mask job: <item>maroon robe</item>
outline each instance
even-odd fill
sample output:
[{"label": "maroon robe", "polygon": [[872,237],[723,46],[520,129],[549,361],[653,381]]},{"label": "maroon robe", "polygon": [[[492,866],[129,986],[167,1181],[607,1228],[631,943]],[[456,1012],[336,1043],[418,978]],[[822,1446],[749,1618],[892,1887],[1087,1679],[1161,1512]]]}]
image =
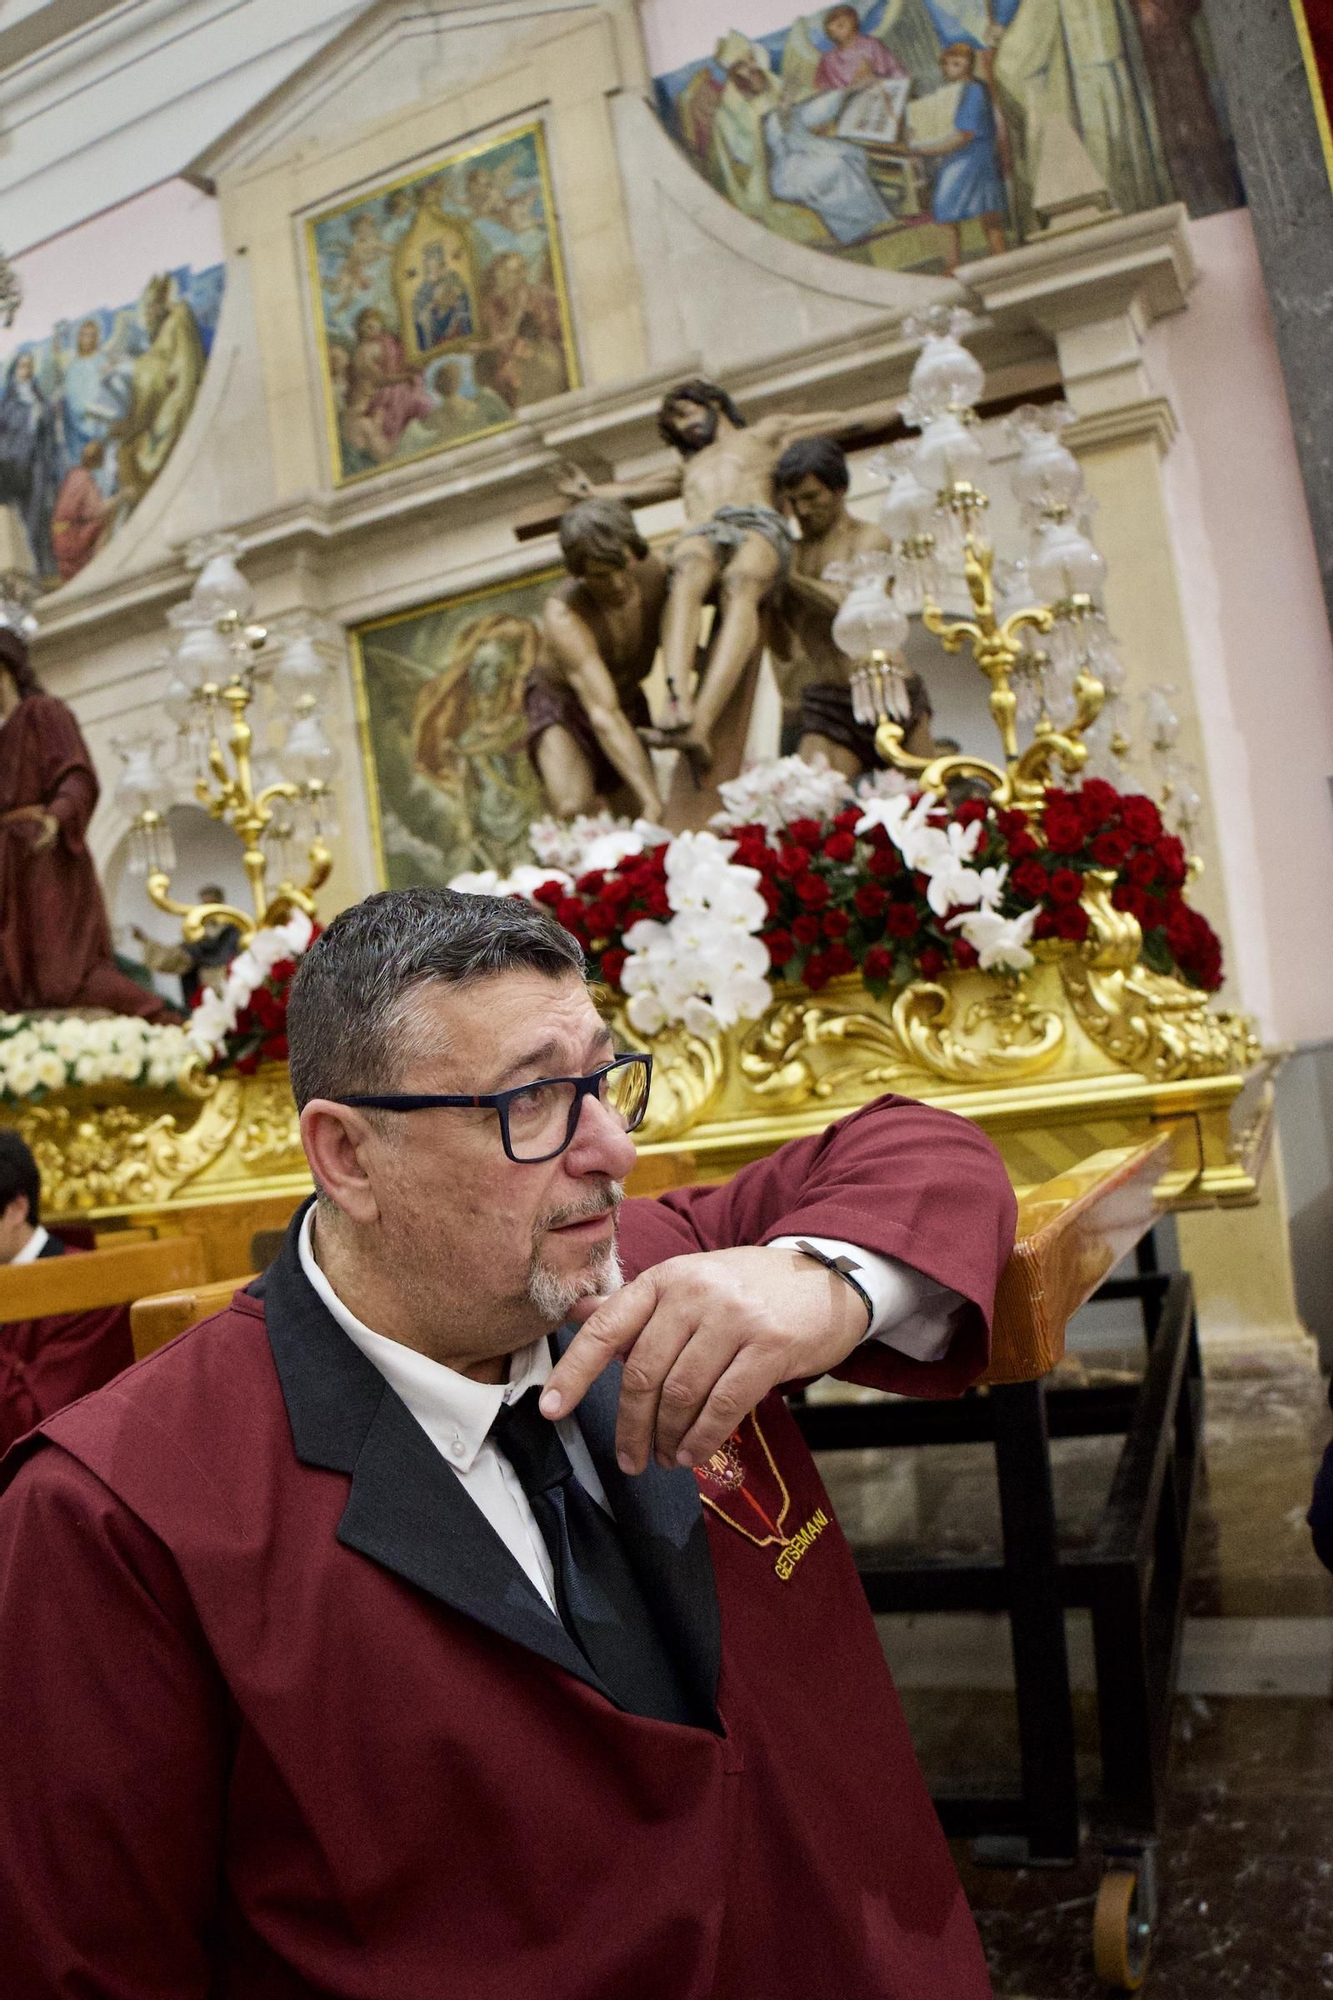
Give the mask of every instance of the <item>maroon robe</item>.
[{"label": "maroon robe", "polygon": [[[22,700],[0,728],[0,1011],[15,1013],[37,1008],[100,1007],[153,1019],[174,1018],[160,995],[144,990],[116,968],[106,909],[84,836],[100,792],[89,754],[71,710],[52,695],[34,692]],[[50,811],[61,825],[53,847],[33,852],[41,821],[28,808]]]},{"label": "maroon robe", "polygon": [[[116,1306],[0,1323],[0,1453],[42,1421],[70,1403],[105,1385],[134,1361],[128,1306]],[[53,1234],[42,1248],[41,1260],[66,1254],[66,1245]]]},{"label": "maroon robe", "polygon": [[[407,1409],[318,1301],[295,1255],[297,1219],[279,1261],[229,1308],[47,1424],[6,1460],[0,1514],[0,1913],[6,1992],[30,2000],[682,2000],[984,2000],[991,1990],[976,1933],[920,1774],[850,1554],[804,1442],[778,1394],[768,1396],[704,1476],[656,1468],[626,1479],[613,1457],[618,1375],[608,1369],[577,1413],[633,1562],[708,1726],[664,1724],[618,1709]],[[839,1237],[904,1259],[970,1300],[946,1362],[921,1365],[872,1343],[846,1372],[860,1380],[931,1396],[954,1394],[984,1366],[992,1291],[1011,1244],[1015,1204],[995,1150],[966,1122],[890,1097],[743,1170],[730,1184],[624,1204],[620,1248],[631,1273],[676,1254],[799,1233]]]}]

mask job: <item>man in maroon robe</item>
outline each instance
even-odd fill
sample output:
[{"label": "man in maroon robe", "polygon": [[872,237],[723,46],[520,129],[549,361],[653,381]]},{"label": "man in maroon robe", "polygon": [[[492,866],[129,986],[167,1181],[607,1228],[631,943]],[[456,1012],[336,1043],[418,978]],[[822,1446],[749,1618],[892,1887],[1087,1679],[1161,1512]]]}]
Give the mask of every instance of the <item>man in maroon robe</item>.
[{"label": "man in maroon robe", "polygon": [[[0,1323],[0,1452],[51,1414],[107,1382],[134,1361],[128,1307],[110,1307]],[[0,1127],[0,1266],[14,1266],[64,1256],[69,1246],[61,1236],[49,1233],[40,1221],[40,1178],[34,1156],[16,1131]]]},{"label": "man in maroon robe", "polygon": [[105,905],[84,837],[99,795],[97,777],[74,716],[65,704],[43,691],[33,675],[25,641],[12,627],[0,623],[0,1011],[14,1013],[40,1008],[96,1007],[155,1020],[175,1018],[160,995],[140,987],[116,968]]},{"label": "man in maroon robe", "polygon": [[711,1187],[618,1205],[645,1090],[644,1057],[615,1058],[568,935],[531,905],[420,889],[375,896],[336,919],[300,966],[289,1012],[293,1083],[318,1196],[296,1219],[280,1259],[225,1311],[45,1426],[6,1459],[0,1520],[0,1916],[8,1989],[33,2000],[528,2000],[983,2000],[991,1991],[975,1931],[919,1771],[852,1560],[780,1386],[824,1372],[927,1397],[958,1393],[984,1366],[992,1291],[1011,1244],[1015,1204],[994,1148],[962,1119],[888,1097]]}]

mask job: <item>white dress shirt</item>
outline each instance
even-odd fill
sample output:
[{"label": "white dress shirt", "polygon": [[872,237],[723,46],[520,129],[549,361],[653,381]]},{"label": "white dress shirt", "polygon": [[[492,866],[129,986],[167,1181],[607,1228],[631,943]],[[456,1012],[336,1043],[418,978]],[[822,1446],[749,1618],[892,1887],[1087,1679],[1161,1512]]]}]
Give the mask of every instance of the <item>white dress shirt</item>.
[{"label": "white dress shirt", "polygon": [[38,1260],[49,1238],[49,1233],[42,1225],[37,1224],[26,1242],[10,1261],[11,1266],[24,1265]]},{"label": "white dress shirt", "polygon": [[[297,1246],[303,1272],[330,1315],[399,1396],[550,1608],[556,1610],[550,1555],[518,1476],[488,1435],[499,1409],[546,1380],[554,1366],[545,1337],[511,1355],[508,1382],[497,1385],[479,1382],[365,1326],[336,1295],[314,1257],[314,1204],[303,1218]],[[952,1314],[964,1303],[961,1296],[900,1262],[834,1239],[789,1237],[768,1246],[792,1248],[803,1239],[831,1256],[847,1255],[857,1264],[856,1276],[875,1304],[875,1316],[865,1338],[881,1340],[919,1359],[936,1359],[949,1344]],[[570,1415],[555,1424],[577,1479],[598,1503],[610,1513],[606,1495],[575,1419]]]}]

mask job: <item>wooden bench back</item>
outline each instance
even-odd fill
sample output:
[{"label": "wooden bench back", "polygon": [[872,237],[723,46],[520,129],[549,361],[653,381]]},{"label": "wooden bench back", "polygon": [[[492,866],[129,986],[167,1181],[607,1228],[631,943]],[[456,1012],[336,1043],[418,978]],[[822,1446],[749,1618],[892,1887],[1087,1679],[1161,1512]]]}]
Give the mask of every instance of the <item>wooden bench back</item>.
[{"label": "wooden bench back", "polygon": [[18,1266],[0,1266],[0,1323],[127,1304],[149,1293],[201,1284],[207,1274],[205,1246],[197,1237],[180,1235],[151,1240],[138,1238],[119,1245]]},{"label": "wooden bench back", "polygon": [[226,1308],[235,1292],[252,1282],[248,1275],[139,1299],[131,1307],[131,1330],[136,1361],[151,1354],[191,1326]]}]

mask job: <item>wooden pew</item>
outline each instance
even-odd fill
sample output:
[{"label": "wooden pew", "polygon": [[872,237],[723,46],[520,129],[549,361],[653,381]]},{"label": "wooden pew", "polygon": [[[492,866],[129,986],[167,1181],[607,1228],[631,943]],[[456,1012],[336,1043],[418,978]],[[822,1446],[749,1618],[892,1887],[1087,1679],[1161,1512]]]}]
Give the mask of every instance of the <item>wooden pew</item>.
[{"label": "wooden pew", "polygon": [[193,1236],[180,1235],[151,1240],[136,1239],[118,1246],[21,1265],[0,1267],[0,1324],[128,1304],[144,1295],[171,1287],[194,1287],[206,1277],[205,1247]]},{"label": "wooden pew", "polygon": [[229,1280],[195,1285],[158,1295],[138,1298],[131,1307],[131,1330],[136,1360],[143,1359],[198,1322],[225,1309],[236,1291],[252,1282],[252,1274]]}]

